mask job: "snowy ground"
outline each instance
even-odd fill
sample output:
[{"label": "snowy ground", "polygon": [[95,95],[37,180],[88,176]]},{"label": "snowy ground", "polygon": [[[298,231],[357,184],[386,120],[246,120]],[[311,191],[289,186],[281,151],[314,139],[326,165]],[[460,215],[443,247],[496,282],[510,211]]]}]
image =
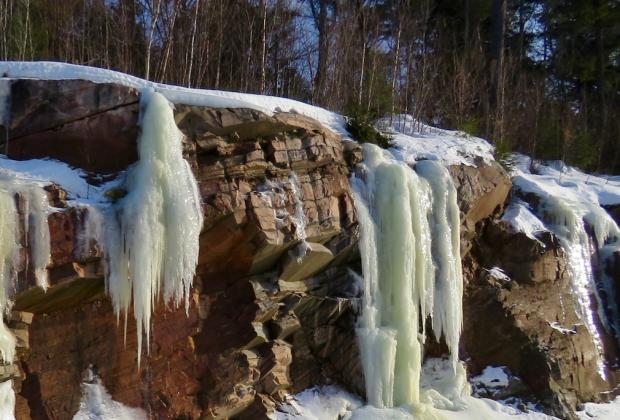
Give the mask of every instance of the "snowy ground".
[{"label": "snowy ground", "polygon": [[405,162],[411,164],[420,159],[441,160],[447,165],[462,164],[470,166],[477,166],[476,161],[490,162],[494,160],[493,154],[494,148],[491,144],[484,140],[459,131],[452,131],[440,129],[416,122],[410,115],[396,115],[380,119],[377,124],[378,128],[390,134],[397,153]]},{"label": "snowy ground", "polygon": [[88,378],[88,382],[82,383],[82,397],[79,410],[74,416],[72,420],[147,420],[147,415],[142,409],[128,407],[119,402],[113,400],[99,379],[91,374],[91,378]]}]

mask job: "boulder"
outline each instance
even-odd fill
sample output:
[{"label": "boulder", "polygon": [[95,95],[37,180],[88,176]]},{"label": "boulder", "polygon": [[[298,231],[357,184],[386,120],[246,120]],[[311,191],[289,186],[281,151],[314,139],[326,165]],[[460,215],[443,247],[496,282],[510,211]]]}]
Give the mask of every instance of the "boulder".
[{"label": "boulder", "polygon": [[11,86],[11,100],[8,154],[10,158],[20,160],[39,158],[53,158],[93,173],[106,174],[122,170],[137,159],[136,143],[138,132],[137,124],[139,107],[138,102],[138,93],[135,89],[113,84],[99,84],[83,80],[72,80],[50,81],[24,79],[14,81]]},{"label": "boulder", "polygon": [[310,242],[303,242],[288,252],[282,264],[281,271],[279,275],[279,280],[285,282],[293,282],[300,281],[313,276],[322,270],[332,261],[334,257],[331,251],[321,244]]}]

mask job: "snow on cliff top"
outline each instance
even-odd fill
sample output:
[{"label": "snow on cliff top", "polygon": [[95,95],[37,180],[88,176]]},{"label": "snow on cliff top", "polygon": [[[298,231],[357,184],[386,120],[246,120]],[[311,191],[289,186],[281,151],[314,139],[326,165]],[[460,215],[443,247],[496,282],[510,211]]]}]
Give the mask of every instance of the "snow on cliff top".
[{"label": "snow on cliff top", "polygon": [[275,111],[295,112],[315,119],[332,130],[346,137],[350,136],[346,130],[344,117],[328,110],[291,99],[252,94],[213,90],[195,89],[157,83],[115,71],[111,70],[57,62],[10,62],[0,62],[0,76],[7,78],[28,78],[46,80],[82,79],[98,83],[114,83],[139,89],[146,88],[151,88],[162,94],[171,102],[200,106],[208,106],[220,108],[251,108],[272,115]]},{"label": "snow on cliff top", "polygon": [[493,153],[495,149],[490,143],[483,139],[471,136],[463,132],[439,129],[416,121],[412,116],[403,114],[380,119],[377,123],[377,127],[392,136],[396,155],[409,164],[421,159],[440,160],[447,165],[462,164],[470,166],[477,166],[477,162],[481,160],[487,163],[494,161]]},{"label": "snow on cliff top", "polygon": [[531,165],[531,157],[519,154],[514,154],[513,159],[516,165],[512,173],[514,184],[522,191],[542,195],[550,194],[575,203],[590,203],[602,206],[620,204],[620,176],[610,176],[587,174],[573,167],[568,166],[560,161],[553,161]]}]

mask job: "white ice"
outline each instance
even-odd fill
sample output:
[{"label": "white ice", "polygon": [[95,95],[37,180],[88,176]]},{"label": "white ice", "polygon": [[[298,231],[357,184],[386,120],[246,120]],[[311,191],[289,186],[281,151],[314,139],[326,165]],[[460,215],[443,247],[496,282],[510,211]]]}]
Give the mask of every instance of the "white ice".
[{"label": "white ice", "polygon": [[0,420],[15,420],[14,410],[15,404],[15,396],[12,384],[12,380],[8,380],[0,383]]},{"label": "white ice", "polygon": [[422,363],[421,348],[426,331],[417,327],[430,316],[436,337],[444,337],[451,352],[451,360],[454,373],[458,368],[458,343],[462,321],[462,280],[459,245],[459,222],[455,191],[446,169],[435,161],[418,162],[420,176],[405,163],[394,158],[392,154],[373,145],[364,144],[365,159],[360,177],[351,178],[355,204],[360,225],[360,249],[364,282],[361,314],[357,330],[369,404],[377,408],[390,408],[405,405],[423,407],[420,394],[420,378]]},{"label": "white ice", "polygon": [[502,220],[508,222],[513,227],[515,231],[523,233],[530,238],[540,242],[537,235],[548,230],[545,226],[543,222],[538,219],[532,212],[528,204],[520,200],[513,200],[505,211]]},{"label": "white ice", "polygon": [[584,406],[584,410],[577,411],[577,415],[580,420],[617,420],[620,416],[620,397],[616,397],[613,401],[606,403],[586,403]]},{"label": "white ice", "polygon": [[141,133],[138,141],[139,161],[128,170],[125,187],[129,193],[107,212],[105,235],[106,277],[107,287],[117,315],[127,314],[132,298],[138,337],[138,363],[140,363],[143,332],[149,344],[151,315],[162,290],[164,302],[170,302],[177,308],[182,301],[188,309],[190,289],[194,278],[198,258],[199,238],[203,220],[201,199],[196,182],[188,162],[183,159],[181,142],[182,134],[176,126],[171,106],[164,96],[158,93],[146,90],[141,93]]}]

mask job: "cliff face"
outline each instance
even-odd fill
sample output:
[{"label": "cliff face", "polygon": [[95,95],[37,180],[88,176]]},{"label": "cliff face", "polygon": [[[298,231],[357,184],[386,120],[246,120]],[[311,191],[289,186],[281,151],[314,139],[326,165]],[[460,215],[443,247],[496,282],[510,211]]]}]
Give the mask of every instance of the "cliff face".
[{"label": "cliff face", "polygon": [[[360,287],[352,270],[359,273],[358,228],[349,183],[350,173],[362,158],[360,149],[306,116],[278,111],[272,116],[250,109],[201,107],[176,104],[175,122],[185,135],[184,154],[193,169],[202,198],[205,221],[200,240],[199,264],[188,312],[167,308],[160,302],[153,316],[150,351],[137,368],[135,323],[116,319],[105,291],[101,246],[92,240],[85,248],[80,238],[89,210],[72,206],[61,186],[46,186],[54,211],[49,217],[51,241],[50,288],[45,292],[35,286],[33,272],[20,273],[10,325],[20,340],[19,360],[1,378],[15,378],[18,419],[70,419],[80,406],[82,373],[92,366],[116,401],[143,408],[154,418],[264,418],[287,395],[331,380],[362,396],[364,385],[355,332],[356,310]],[[461,352],[475,374],[487,365],[506,365],[557,413],[567,417],[578,401],[597,399],[616,382],[598,379],[593,359],[597,351],[580,328],[567,335],[552,327],[561,301],[572,320],[575,316],[563,257],[552,235],[544,239],[544,247],[498,221],[512,184],[501,166],[483,164],[478,167],[456,166],[449,168],[457,187],[462,225],[462,250],[466,278],[465,321]],[[8,154],[12,159],[50,157],[87,171],[89,182],[96,185],[110,179],[137,159],[138,91],[121,86],[80,81],[19,80],[12,83]],[[488,268],[501,266],[513,280],[504,283],[489,275]],[[428,343],[428,354],[442,355],[442,344]]]}]

